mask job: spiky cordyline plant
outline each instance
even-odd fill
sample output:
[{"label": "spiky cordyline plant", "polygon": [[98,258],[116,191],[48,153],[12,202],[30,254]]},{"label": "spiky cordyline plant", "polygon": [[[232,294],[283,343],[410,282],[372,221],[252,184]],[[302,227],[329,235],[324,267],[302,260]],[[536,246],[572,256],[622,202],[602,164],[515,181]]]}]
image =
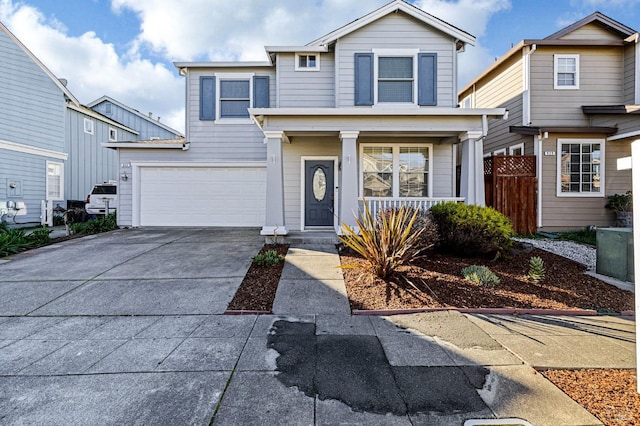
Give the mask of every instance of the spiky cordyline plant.
[{"label": "spiky cordyline plant", "polygon": [[418,255],[420,250],[416,248],[422,230],[411,230],[420,210],[403,207],[382,212],[377,220],[372,215],[365,200],[364,210],[356,220],[359,233],[342,223],[342,235],[338,237],[344,244],[362,256],[369,264],[375,275],[382,278],[386,278],[398,267],[406,263],[414,257]]}]

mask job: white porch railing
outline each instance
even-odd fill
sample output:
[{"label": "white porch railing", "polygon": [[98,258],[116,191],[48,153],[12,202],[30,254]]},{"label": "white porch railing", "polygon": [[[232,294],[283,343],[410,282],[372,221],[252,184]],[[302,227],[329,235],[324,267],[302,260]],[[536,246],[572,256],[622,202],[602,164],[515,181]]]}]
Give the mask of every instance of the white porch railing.
[{"label": "white porch railing", "polygon": [[447,202],[464,202],[466,198],[458,197],[436,197],[432,198],[365,198],[359,200],[359,204],[362,210],[365,201],[373,217],[376,217],[378,212],[393,208],[399,208],[403,206],[406,206],[426,211],[435,205]]}]

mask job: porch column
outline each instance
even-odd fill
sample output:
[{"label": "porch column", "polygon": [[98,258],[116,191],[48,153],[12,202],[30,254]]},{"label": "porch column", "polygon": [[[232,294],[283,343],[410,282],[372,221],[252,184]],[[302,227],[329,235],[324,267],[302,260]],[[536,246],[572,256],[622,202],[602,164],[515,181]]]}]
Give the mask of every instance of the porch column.
[{"label": "porch column", "polygon": [[459,138],[461,142],[461,171],[460,196],[465,198],[466,204],[473,204],[485,206],[484,182],[483,147],[482,132],[478,131],[460,133]]},{"label": "porch column", "polygon": [[283,142],[288,140],[283,131],[264,131],[264,142],[267,146],[267,156],[266,197],[266,210],[264,226],[261,231],[261,235],[269,236],[280,235],[288,235],[288,230],[285,225],[284,206],[283,163],[282,160],[282,146]]},{"label": "porch column", "polygon": [[[339,219],[340,225],[344,224],[353,228],[357,228],[356,219],[359,210],[358,197],[358,170],[357,147],[358,131],[340,131],[341,147],[341,179],[339,189],[340,198]],[[340,229],[337,233],[341,233]]]}]

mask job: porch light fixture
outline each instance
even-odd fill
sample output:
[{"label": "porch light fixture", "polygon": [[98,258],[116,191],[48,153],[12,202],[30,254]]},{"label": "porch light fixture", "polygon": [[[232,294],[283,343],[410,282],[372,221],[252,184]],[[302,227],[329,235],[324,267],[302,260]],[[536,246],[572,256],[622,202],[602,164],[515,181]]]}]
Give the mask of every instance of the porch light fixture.
[{"label": "porch light fixture", "polygon": [[128,176],[125,170],[124,172],[122,172],[120,177],[122,181],[126,182],[128,180]]}]

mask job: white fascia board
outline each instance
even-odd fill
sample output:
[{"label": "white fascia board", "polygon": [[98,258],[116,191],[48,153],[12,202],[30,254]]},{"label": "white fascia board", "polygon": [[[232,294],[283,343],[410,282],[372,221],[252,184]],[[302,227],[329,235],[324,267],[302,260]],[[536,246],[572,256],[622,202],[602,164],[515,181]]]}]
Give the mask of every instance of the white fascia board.
[{"label": "white fascia board", "polygon": [[187,68],[256,68],[265,67],[272,68],[275,66],[269,61],[259,61],[254,62],[173,62],[174,66],[179,69]]},{"label": "white fascia board", "polygon": [[262,116],[486,116],[490,118],[503,118],[506,113],[506,108],[395,108],[379,108],[374,108],[250,108],[249,112],[253,117]]},{"label": "white fascia board", "polygon": [[65,153],[46,149],[2,140],[0,140],[0,149],[2,149],[29,154],[52,158],[60,160],[67,160],[69,154]]},{"label": "white fascia board", "polygon": [[607,141],[614,141],[629,138],[640,136],[640,130],[638,131],[634,131],[612,136],[607,138]]},{"label": "white fascia board", "polygon": [[328,46],[324,45],[319,45],[315,46],[265,46],[266,53],[325,53],[329,51]]},{"label": "white fascia board", "polygon": [[67,107],[80,113],[86,115],[115,127],[117,127],[121,129],[136,135],[140,135],[138,131],[130,128],[112,120],[100,114],[89,108],[83,107],[81,106],[79,107],[73,104],[67,104]]}]

